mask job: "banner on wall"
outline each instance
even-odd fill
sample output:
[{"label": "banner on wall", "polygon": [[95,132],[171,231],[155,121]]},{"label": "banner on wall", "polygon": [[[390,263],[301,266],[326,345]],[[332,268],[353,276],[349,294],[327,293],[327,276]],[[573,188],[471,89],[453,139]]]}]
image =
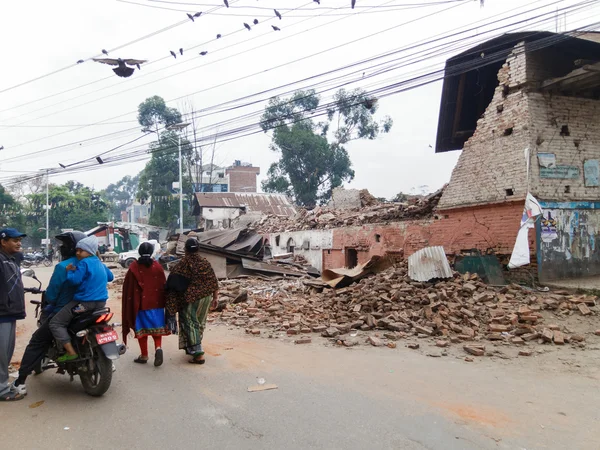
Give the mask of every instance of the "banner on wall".
[{"label": "banner on wall", "polygon": [[536,218],[544,213],[543,212],[542,208],[537,200],[528,192],[526,199],[520,227],[509,263],[508,268],[512,269],[526,265],[530,263],[530,251],[528,237],[529,229],[534,228]]}]

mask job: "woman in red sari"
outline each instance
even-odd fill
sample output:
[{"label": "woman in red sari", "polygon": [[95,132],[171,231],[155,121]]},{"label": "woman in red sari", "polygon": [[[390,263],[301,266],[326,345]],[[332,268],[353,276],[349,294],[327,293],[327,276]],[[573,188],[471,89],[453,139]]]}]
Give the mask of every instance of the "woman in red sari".
[{"label": "woman in red sari", "polygon": [[140,347],[141,355],[133,361],[145,365],[148,361],[148,335],[153,337],[155,348],[154,366],[159,366],[163,364],[162,336],[170,334],[165,322],[165,295],[164,288],[166,280],[164,271],[160,264],[152,258],[154,248],[151,243],[145,242],[140,245],[139,250],[140,258],[130,265],[124,281],[122,295],[122,316],[123,340],[125,344],[130,330],[133,330]]}]

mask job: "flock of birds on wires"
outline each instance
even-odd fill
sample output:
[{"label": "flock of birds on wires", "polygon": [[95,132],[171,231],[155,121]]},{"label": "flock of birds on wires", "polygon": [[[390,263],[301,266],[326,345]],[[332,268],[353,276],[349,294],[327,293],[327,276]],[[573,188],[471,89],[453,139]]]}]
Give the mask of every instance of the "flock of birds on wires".
[{"label": "flock of birds on wires", "polygon": [[[112,70],[117,76],[126,78],[132,76],[135,70],[134,66],[139,70],[141,70],[141,65],[149,61],[147,60],[128,58],[129,59],[118,58],[109,58],[92,58],[92,61],[113,66],[118,66]],[[187,17],[193,22],[202,15],[202,12],[197,12],[193,14],[187,12]],[[274,15],[280,20],[282,20],[282,14],[274,8]],[[252,31],[252,26],[244,21],[243,25],[248,31]],[[273,31],[281,31],[281,28],[275,25],[271,25]],[[177,56],[177,52],[173,50],[170,50],[170,53],[176,60]],[[200,56],[204,56],[208,54],[208,51],[204,50],[198,53]],[[357,0],[351,0],[351,8],[354,9]],[[184,48],[179,48],[178,52],[182,57],[184,53]],[[259,21],[255,18],[252,22],[254,26],[259,25]],[[107,57],[109,53],[106,49],[102,49],[102,53]],[[225,7],[229,8],[229,4],[228,0],[223,0]],[[81,64],[85,62],[85,60],[78,60],[76,64]],[[215,39],[220,39],[223,34],[217,34]],[[321,0],[312,0],[320,6]]]}]

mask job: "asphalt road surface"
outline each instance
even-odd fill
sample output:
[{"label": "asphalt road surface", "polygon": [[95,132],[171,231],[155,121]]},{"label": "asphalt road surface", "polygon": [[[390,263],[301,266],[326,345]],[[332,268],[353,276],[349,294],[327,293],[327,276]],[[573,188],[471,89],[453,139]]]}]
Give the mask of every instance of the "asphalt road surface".
[{"label": "asphalt road surface", "polygon": [[[130,339],[128,352],[118,361],[111,388],[101,399],[86,396],[77,377],[71,384],[68,377],[50,372],[28,378],[29,393],[24,401],[1,405],[2,449],[152,449],[156,448],[289,449],[597,449],[600,438],[598,427],[600,412],[599,371],[591,369],[582,374],[566,370],[547,370],[544,364],[533,361],[526,365],[480,358],[471,364],[456,358],[429,358],[404,348],[401,342],[397,349],[362,347],[347,349],[326,346],[324,340],[313,338],[313,344],[295,345],[287,341],[247,336],[242,331],[212,325],[205,336],[207,364],[200,366],[187,363],[188,358],[177,347],[177,337],[165,338],[165,363],[161,368],[131,362],[138,354],[137,341]],[[279,386],[275,391],[247,392],[249,386],[257,385],[257,377]],[[18,332],[21,348],[34,324],[31,316]],[[46,280],[50,269],[38,269],[39,277]]]}]

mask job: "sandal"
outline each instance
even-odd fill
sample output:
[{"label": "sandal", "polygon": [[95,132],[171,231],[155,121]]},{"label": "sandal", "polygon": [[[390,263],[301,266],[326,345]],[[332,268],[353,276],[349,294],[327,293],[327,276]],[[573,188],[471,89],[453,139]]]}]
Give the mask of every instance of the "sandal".
[{"label": "sandal", "polygon": [[138,356],[137,358],[133,360],[136,363],[143,364],[147,364],[148,360],[149,359],[143,359],[142,356]]},{"label": "sandal", "polygon": [[163,363],[163,352],[161,348],[157,348],[155,352],[154,366],[157,367],[161,366]]},{"label": "sandal", "polygon": [[5,401],[7,402],[12,401],[16,401],[24,399],[24,395],[20,394],[17,392],[13,391],[9,391],[9,392],[0,396],[0,401]]},{"label": "sandal", "polygon": [[198,360],[194,358],[188,362],[191,364],[205,364],[206,360],[204,359]]}]

